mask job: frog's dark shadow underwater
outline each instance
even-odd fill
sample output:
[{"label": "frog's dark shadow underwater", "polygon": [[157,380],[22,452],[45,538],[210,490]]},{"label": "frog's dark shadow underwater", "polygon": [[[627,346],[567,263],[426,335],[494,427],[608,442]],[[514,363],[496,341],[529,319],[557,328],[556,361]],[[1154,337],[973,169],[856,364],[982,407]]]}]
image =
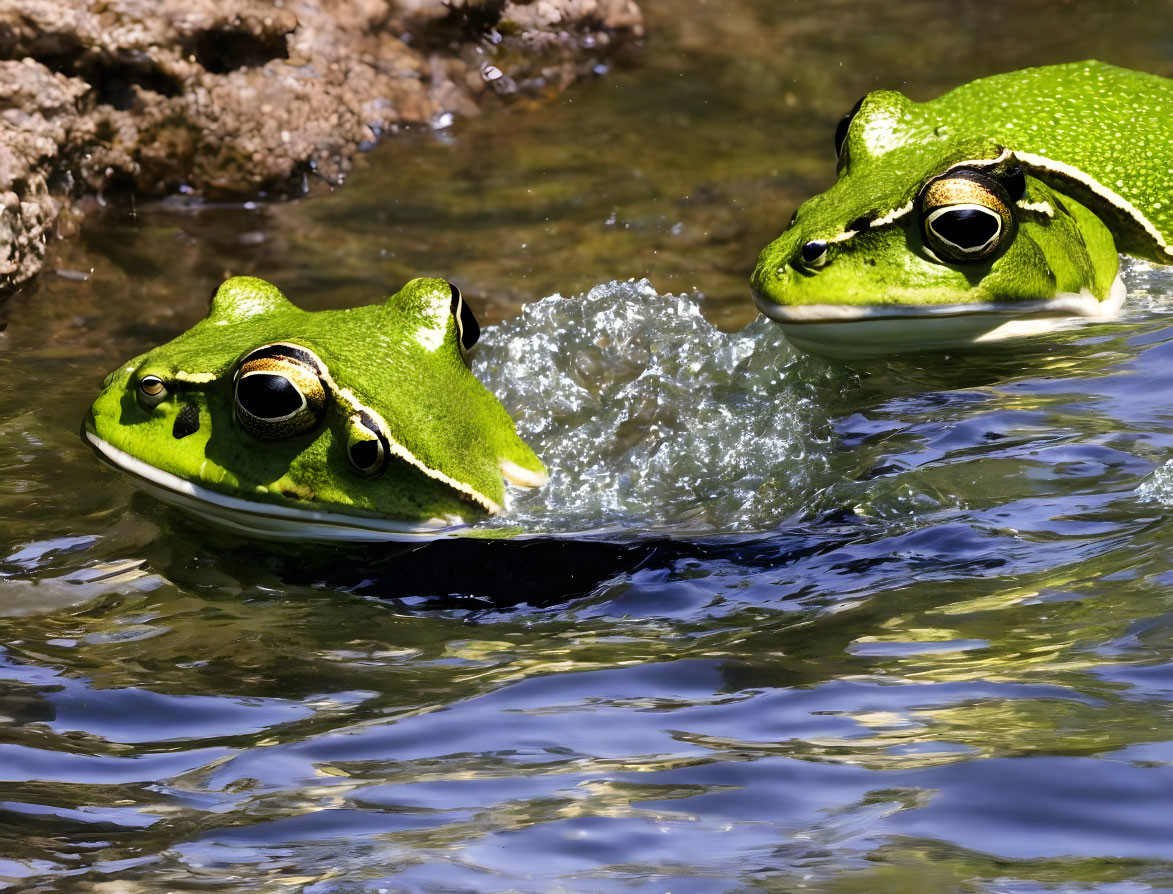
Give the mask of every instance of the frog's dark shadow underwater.
[{"label": "frog's dark shadow underwater", "polygon": [[524,604],[535,607],[546,607],[588,595],[610,579],[648,567],[661,567],[696,549],[694,544],[670,541],[622,543],[600,541],[538,538],[530,540],[509,542],[463,539],[437,541],[388,559],[358,565],[336,564],[319,570],[319,578],[325,585],[359,595],[392,600],[413,599],[418,608],[431,609],[485,607],[505,608]]},{"label": "frog's dark shadow underwater", "polygon": [[[549,607],[589,595],[619,576],[643,572],[675,574],[684,566],[726,564],[746,569],[779,568],[815,553],[825,553],[866,535],[867,522],[850,512],[831,512],[791,529],[756,535],[719,535],[690,539],[649,536],[626,541],[548,537],[509,541],[466,539],[439,540],[388,558],[370,556],[366,563],[354,556],[314,568],[313,577],[319,585],[363,596],[391,600],[410,600],[413,609]],[[280,561],[277,574],[292,581],[305,581],[306,567],[299,561]]]},{"label": "frog's dark shadow underwater", "polygon": [[686,566],[728,564],[744,568],[778,568],[816,553],[821,554],[868,535],[868,522],[850,512],[823,513],[798,525],[765,533],[682,538],[647,533],[614,539],[549,537],[503,540],[456,538],[437,540],[419,546],[391,543],[363,546],[265,543],[241,540],[158,506],[144,495],[135,500],[141,511],[160,520],[164,534],[153,541],[144,558],[158,573],[177,584],[198,586],[209,561],[220,571],[248,586],[249,582],[301,591],[341,592],[368,598],[401,602],[411,610],[546,608],[587,596],[620,576],[642,572],[674,574]]}]

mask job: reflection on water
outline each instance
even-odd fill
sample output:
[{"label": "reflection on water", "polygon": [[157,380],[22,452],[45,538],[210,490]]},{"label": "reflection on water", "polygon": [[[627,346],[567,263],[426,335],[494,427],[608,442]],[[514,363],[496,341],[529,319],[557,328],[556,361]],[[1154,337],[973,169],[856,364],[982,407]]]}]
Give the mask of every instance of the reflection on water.
[{"label": "reflection on water", "polygon": [[[80,241],[54,247],[58,276],[10,302],[0,346],[0,881],[16,891],[597,892],[815,891],[1141,894],[1173,885],[1173,854],[1165,820],[1173,793],[1173,596],[1169,534],[1173,272],[1130,263],[1126,319],[1017,347],[839,365],[793,354],[773,327],[751,321],[744,284],[754,257],[798,199],[829,177],[829,125],[867,86],[901,84],[920,97],[994,69],[1088,55],[1169,71],[1168,4],[1020,4],[852,4],[783,7],[763,2],[649,4],[657,29],[642,66],[568,95],[564,105],[470,123],[443,141],[421,136],[381,148],[348,190],[290,207],[116,209]],[[546,492],[517,496],[515,522],[554,532],[608,526],[604,540],[446,543],[405,552],[265,550],[204,530],[133,490],[88,454],[76,427],[105,370],[193,324],[213,286],[228,272],[267,275],[311,309],[371,300],[415,273],[441,273],[477,297],[490,328],[474,361],[556,472]]]}]

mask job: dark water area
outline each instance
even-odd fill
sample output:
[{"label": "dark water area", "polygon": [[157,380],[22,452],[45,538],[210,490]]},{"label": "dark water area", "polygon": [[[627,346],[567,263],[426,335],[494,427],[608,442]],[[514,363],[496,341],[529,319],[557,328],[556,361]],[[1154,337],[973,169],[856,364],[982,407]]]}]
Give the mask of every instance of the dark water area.
[{"label": "dark water area", "polygon": [[[9,327],[0,337],[0,887],[23,892],[674,892],[752,891],[1136,894],[1173,888],[1173,570],[1173,270],[1127,264],[1128,305],[1120,322],[983,351],[840,364],[799,354],[752,309],[746,282],[758,250],[782,227],[796,204],[832,181],[831,136],[836,119],[867,89],[895,86],[920,99],[993,71],[1091,57],[1173,76],[1173,7],[1168,3],[650,3],[647,47],[571,93],[384,141],[340,189],[317,183],[304,202],[234,206],[116,201],[73,242],[54,245],[51,272],[0,310]],[[457,281],[488,324],[473,369],[501,398],[553,472],[549,488],[515,496],[507,523],[549,539],[439,543],[411,551],[266,548],[209,531],[145,496],[96,461],[76,431],[107,370],[192,325],[225,274],[266,276],[309,309],[367,303],[417,274]]]}]

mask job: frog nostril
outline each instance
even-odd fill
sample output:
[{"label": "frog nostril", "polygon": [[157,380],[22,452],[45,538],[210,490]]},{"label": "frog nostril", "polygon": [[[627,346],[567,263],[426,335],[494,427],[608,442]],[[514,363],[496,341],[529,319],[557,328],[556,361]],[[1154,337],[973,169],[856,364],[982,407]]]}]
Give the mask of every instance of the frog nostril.
[{"label": "frog nostril", "polygon": [[180,409],[173,425],[173,436],[177,439],[181,439],[197,431],[200,426],[199,412],[196,406],[186,402]]}]

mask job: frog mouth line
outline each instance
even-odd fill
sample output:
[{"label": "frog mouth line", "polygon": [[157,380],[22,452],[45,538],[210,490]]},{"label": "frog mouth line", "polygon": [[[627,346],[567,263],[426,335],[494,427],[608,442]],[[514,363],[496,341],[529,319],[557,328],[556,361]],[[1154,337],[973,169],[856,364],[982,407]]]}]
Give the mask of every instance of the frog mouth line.
[{"label": "frog mouth line", "polygon": [[434,518],[415,523],[258,502],[223,494],[190,482],[153,466],[108,443],[84,426],[82,435],[103,461],[133,478],[146,491],[161,501],[186,511],[217,527],[239,534],[273,540],[370,542],[431,540],[456,536],[468,528],[467,524]]},{"label": "frog mouth line", "polygon": [[836,359],[853,359],[897,353],[930,351],[981,346],[1014,339],[1043,335],[1075,327],[1086,322],[1107,322],[1116,318],[1127,293],[1119,275],[1103,302],[1086,292],[1061,294],[1046,300],[1005,303],[989,302],[916,306],[775,305],[754,293],[755,302],[763,314],[778,322],[791,345],[804,351]]},{"label": "frog mouth line", "polygon": [[912,320],[930,318],[1001,316],[1009,318],[1036,317],[1074,317],[1109,320],[1115,317],[1124,301],[1126,289],[1121,278],[1117,276],[1106,298],[1101,301],[1085,290],[1079,293],[1060,293],[1049,299],[1007,302],[980,302],[925,305],[848,305],[830,304],[780,305],[769,300],[755,289],[753,295],[756,306],[764,315],[783,324],[798,325],[869,322],[884,320]]}]

